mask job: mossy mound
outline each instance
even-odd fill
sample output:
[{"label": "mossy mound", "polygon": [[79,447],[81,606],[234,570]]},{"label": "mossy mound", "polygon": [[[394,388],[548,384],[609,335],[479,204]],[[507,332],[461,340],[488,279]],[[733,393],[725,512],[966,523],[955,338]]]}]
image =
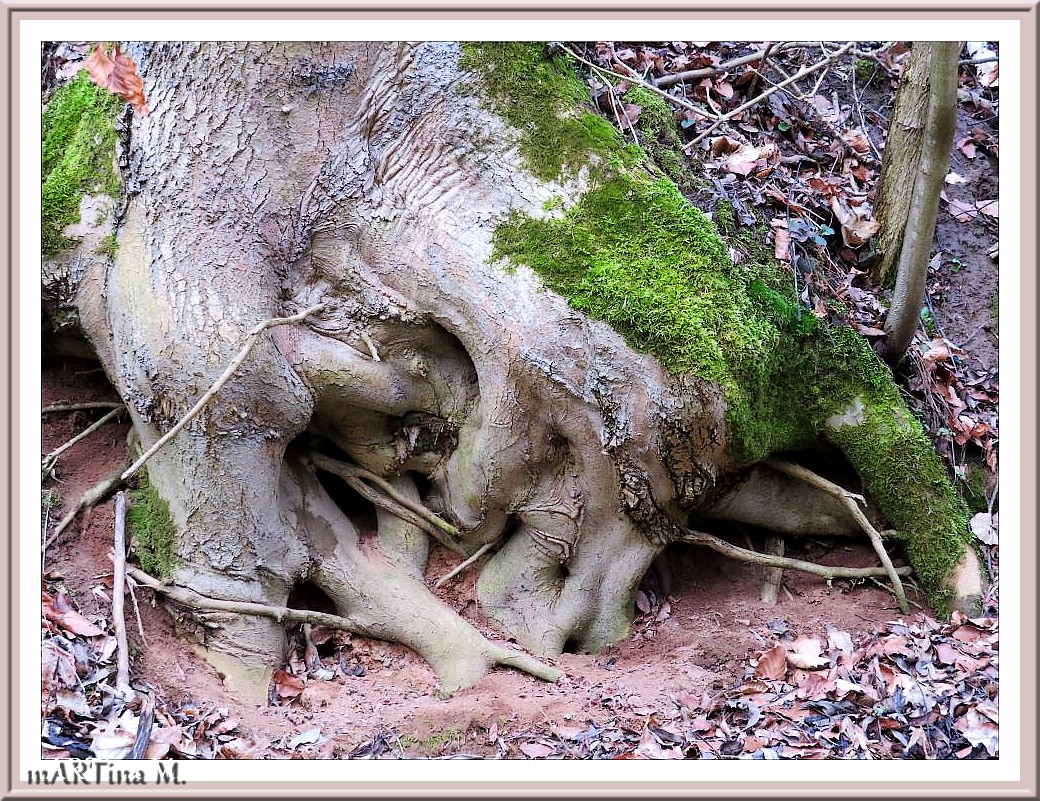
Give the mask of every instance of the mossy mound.
[{"label": "mossy mound", "polygon": [[[688,373],[719,384],[726,398],[729,448],[735,458],[750,463],[777,452],[805,448],[830,435],[860,474],[865,488],[904,538],[908,555],[922,583],[941,608],[944,598],[943,583],[963,553],[967,539],[967,514],[923,430],[903,404],[889,370],[856,332],[819,321],[807,310],[799,309],[792,282],[778,263],[756,247],[753,260],[734,264],[715,224],[687,201],[672,178],[659,177],[632,159],[632,149],[611,126],[610,135],[588,122],[576,130],[572,121],[590,116],[588,91],[565,62],[545,56],[539,44],[469,46],[463,64],[485,79],[493,109],[519,129],[521,149],[533,174],[547,180],[570,177],[584,160],[594,164],[589,191],[576,203],[548,220],[513,211],[495,230],[493,258],[532,268],[549,288],[565,297],[575,309],[613,326],[635,350],[652,353],[672,373]],[[668,144],[671,115],[644,92],[625,96],[644,107],[644,130],[656,148]],[[857,398],[867,405],[864,424],[828,429],[828,419],[847,410]],[[678,165],[665,171],[681,180],[685,171]],[[598,131],[591,143],[587,131]]]},{"label": "mossy mound", "polygon": [[115,123],[118,114],[125,104],[120,98],[103,90],[92,83],[86,72],[81,71],[77,77],[57,90],[47,106],[42,119],[42,256],[48,257],[68,247],[71,242],[62,232],[65,227],[79,220],[80,199],[86,194],[103,194],[115,198],[120,195],[120,185],[115,165],[116,137]]}]

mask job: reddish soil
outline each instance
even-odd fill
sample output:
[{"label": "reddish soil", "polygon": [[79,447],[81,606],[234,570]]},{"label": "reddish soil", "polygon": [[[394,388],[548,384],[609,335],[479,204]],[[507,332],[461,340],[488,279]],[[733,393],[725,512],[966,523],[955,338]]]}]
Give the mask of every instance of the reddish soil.
[{"label": "reddish soil", "polygon": [[[785,574],[786,591],[774,607],[760,603],[761,570],[691,546],[676,546],[670,555],[674,581],[671,594],[655,602],[650,614],[640,615],[627,638],[599,655],[566,654],[554,661],[567,675],[554,686],[509,669],[497,669],[475,687],[444,698],[429,667],[406,647],[353,637],[323,664],[336,674],[328,681],[310,679],[304,692],[288,706],[241,705],[225,688],[216,672],[176,635],[170,615],[144,589],[137,592],[144,641],[129,618],[133,682],[150,685],[162,700],[179,706],[189,700],[206,709],[225,707],[240,721],[237,733],[259,744],[316,727],[334,739],[336,755],[346,754],[379,733],[399,740],[406,757],[459,752],[491,755],[497,735],[580,725],[590,720],[614,725],[640,721],[653,711],[660,720],[679,713],[673,699],[699,696],[740,682],[749,656],[770,645],[774,637],[767,624],[783,621],[795,632],[826,637],[826,625],[849,632],[855,638],[900,615],[890,594],[868,585],[855,587],[793,572]],[[113,503],[109,499],[85,515],[48,549],[46,567],[59,573],[74,603],[85,616],[110,618]],[[67,505],[98,480],[125,465],[127,424],[114,422],[69,450],[60,460],[56,486]],[[44,403],[117,399],[101,373],[88,363],[66,362],[44,365]],[[790,554],[829,564],[864,566],[877,563],[868,545],[814,542],[792,543]],[[471,570],[445,584],[440,596],[490,636],[497,636],[473,602],[476,572]],[[102,411],[47,415],[43,448],[49,451],[82,429]],[[431,584],[454,565],[452,554],[435,550],[427,573]],[[365,675],[353,676],[349,669],[360,663]],[[52,519],[64,515],[66,508],[52,511]]]}]

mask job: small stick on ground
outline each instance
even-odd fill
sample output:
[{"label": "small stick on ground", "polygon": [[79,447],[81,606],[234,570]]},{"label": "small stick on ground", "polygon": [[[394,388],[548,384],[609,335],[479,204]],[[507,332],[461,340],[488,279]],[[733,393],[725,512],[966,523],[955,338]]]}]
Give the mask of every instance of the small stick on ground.
[{"label": "small stick on ground", "polygon": [[648,90],[706,120],[714,121],[718,119],[715,115],[709,113],[686,100],[664,91],[657,86],[644,80],[626,66],[628,65],[620,64],[633,74],[625,75],[599,66],[583,58],[565,46],[562,49],[573,59],[597,71],[614,77],[627,82],[636,84]]},{"label": "small stick on ground", "polygon": [[124,406],[119,406],[108,413],[77,435],[45,456],[42,461],[42,467],[45,475],[51,471],[60,455],[99,429],[117,416],[120,412],[124,410]]},{"label": "small stick on ground", "polygon": [[308,316],[324,309],[324,304],[318,304],[291,316],[267,319],[258,323],[252,328],[240,350],[213,384],[187,413],[164,435],[158,440],[129,467],[120,477],[125,481],[133,475],[156,453],[183,429],[222,388],[246,359],[263,332],[270,328],[302,321]]},{"label": "small stick on ground", "polygon": [[116,689],[124,699],[129,699],[133,693],[129,683],[129,652],[124,613],[124,607],[126,576],[126,553],[125,530],[126,508],[125,493],[120,490],[115,498],[114,548],[113,553],[113,585],[112,608],[113,624],[115,632],[117,660]]},{"label": "small stick on ground", "polygon": [[481,546],[474,554],[458,565],[452,570],[437,580],[434,586],[436,588],[440,587],[449,580],[462,572],[469,566],[475,562],[495,545],[496,541],[490,541]]},{"label": "small stick on ground", "polygon": [[83,402],[81,403],[60,403],[48,406],[42,408],[41,413],[44,414],[65,412],[95,410],[106,409],[119,409],[124,408],[124,404],[117,402]]},{"label": "small stick on ground", "polygon": [[894,567],[883,543],[881,534],[877,531],[860,508],[857,501],[863,501],[862,497],[850,492],[820,476],[804,467],[778,459],[769,459],[764,463],[776,470],[797,478],[821,489],[838,498],[846,507],[853,518],[868,536],[891,584],[900,609],[905,614],[909,614],[910,608],[898,572]]},{"label": "small stick on ground", "polygon": [[147,642],[143,627],[143,625],[135,590],[136,586],[135,582],[127,576],[127,584],[135,615],[137,629],[143,646],[147,647]]},{"label": "small stick on ground", "polygon": [[43,545],[44,552],[54,543],[80,512],[94,506],[120,487],[123,483],[122,478],[117,474],[104,479],[84,492],[77,504],[57,525],[53,534]]},{"label": "small stick on ground", "polygon": [[720,117],[711,125],[683,147],[683,151],[687,153],[695,147],[721,125],[741,113],[763,101],[775,92],[815,71],[825,68],[850,50],[854,43],[850,42],[820,61],[804,68],[794,75],[778,84],[772,86],[753,99]]},{"label": "small stick on ground", "polygon": [[[761,593],[762,602],[771,606],[777,603],[782,584],[783,570],[778,567],[768,567],[765,571],[764,581]],[[779,536],[769,536],[766,541],[764,549],[767,554],[784,557],[785,549],[785,540]]]}]

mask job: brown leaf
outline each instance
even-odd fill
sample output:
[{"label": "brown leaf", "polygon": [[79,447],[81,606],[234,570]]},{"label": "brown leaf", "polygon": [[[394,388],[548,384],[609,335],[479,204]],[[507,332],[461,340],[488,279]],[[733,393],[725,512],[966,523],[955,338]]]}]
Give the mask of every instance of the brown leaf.
[{"label": "brown leaf", "polygon": [[116,43],[112,56],[108,54],[102,44],[98,43],[90,57],[84,61],[83,65],[94,83],[129,102],[140,115],[147,116],[148,110],[143,88],[143,81],[137,73],[135,61],[129,56],[121,52],[120,46]]},{"label": "brown leaf", "polygon": [[79,635],[89,637],[103,635],[104,631],[92,623],[79,613],[74,610],[69,610],[60,616],[57,620],[58,625],[70,632]]},{"label": "brown leaf", "polygon": [[841,135],[842,140],[856,153],[862,155],[867,154],[870,150],[870,146],[869,141],[865,134],[859,129],[855,129],[846,132]]},{"label": "brown leaf", "polygon": [[782,645],[777,645],[762,654],[755,669],[755,676],[768,680],[779,680],[784,678],[786,674],[786,648]]},{"label": "brown leaf", "polygon": [[523,743],[518,748],[528,757],[534,759],[544,758],[552,754],[555,749],[553,747],[540,743]]},{"label": "brown leaf", "polygon": [[793,666],[805,670],[814,670],[829,666],[830,662],[828,658],[821,656],[822,645],[818,639],[801,635],[791,645],[791,650],[786,656],[787,661]]},{"label": "brown leaf", "polygon": [[790,262],[790,233],[784,220],[774,220],[772,224],[774,235],[774,256],[779,260],[785,262]]},{"label": "brown leaf", "polygon": [[982,715],[974,708],[969,708],[965,716],[954,721],[954,727],[974,746],[983,745],[990,757],[996,756],[999,748],[999,727],[986,717]]},{"label": "brown leaf", "polygon": [[979,215],[979,211],[975,204],[968,203],[954,199],[948,201],[948,209],[950,214],[959,222],[964,223],[969,222]]},{"label": "brown leaf", "polygon": [[278,696],[283,699],[293,699],[301,694],[305,686],[304,681],[298,677],[292,675],[282,670],[275,670],[272,677]]}]

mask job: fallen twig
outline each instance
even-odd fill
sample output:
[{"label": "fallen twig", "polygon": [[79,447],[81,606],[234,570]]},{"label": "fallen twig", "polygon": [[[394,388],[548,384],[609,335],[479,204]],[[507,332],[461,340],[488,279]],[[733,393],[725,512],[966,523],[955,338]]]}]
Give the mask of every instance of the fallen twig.
[{"label": "fallen twig", "polygon": [[463,571],[477,560],[494,546],[496,541],[489,541],[483,545],[471,556],[462,562],[449,572],[440,578],[434,585],[435,588],[439,588],[449,580]]},{"label": "fallen twig", "polygon": [[[796,570],[820,576],[827,579],[854,578],[868,578],[878,576],[888,576],[888,572],[883,568],[865,568],[831,567],[792,558],[760,553],[733,545],[709,533],[687,529],[678,541],[709,547],[717,552],[738,560],[773,567]],[[911,567],[895,568],[898,574],[909,575]]]},{"label": "fallen twig", "polygon": [[125,529],[126,509],[125,492],[118,491],[115,498],[114,545],[113,554],[113,582],[112,613],[116,642],[117,667],[116,676],[116,689],[125,700],[131,697],[133,692],[129,684],[129,650],[125,623],[124,608],[126,573],[126,552]]},{"label": "fallen twig", "polygon": [[124,408],[124,404],[117,402],[84,402],[80,403],[60,403],[44,407],[40,410],[42,414],[65,412],[94,410],[105,409],[119,409]]},{"label": "fallen twig", "polygon": [[716,116],[708,113],[686,100],[670,94],[662,90],[653,84],[644,80],[633,71],[621,62],[617,62],[633,73],[627,76],[602,67],[591,62],[575,53],[563,44],[562,49],[575,60],[593,69],[615,77],[621,80],[636,84],[697,115],[707,120],[717,120]]},{"label": "fallen twig", "polygon": [[819,488],[839,499],[846,507],[854,519],[867,535],[884,568],[885,572],[893,586],[893,590],[901,611],[907,615],[910,610],[903,586],[882,541],[881,535],[870,522],[857,503],[862,498],[829,481],[804,467],[778,459],[767,459],[765,463],[770,467],[780,472],[790,475]]},{"label": "fallen twig", "polygon": [[687,153],[703,140],[721,125],[746,110],[763,101],[775,92],[815,71],[825,68],[852,48],[854,43],[848,43],[820,61],[804,68],[794,75],[778,84],[773,85],[758,96],[716,119],[711,125],[683,147],[683,151]]},{"label": "fallen twig", "polygon": [[42,468],[45,475],[51,471],[60,455],[99,429],[108,422],[116,417],[125,407],[118,406],[91,425],[82,432],[52,451],[43,458],[42,463]]},{"label": "fallen twig", "polygon": [[125,481],[133,475],[156,453],[183,429],[221,389],[245,360],[262,333],[269,328],[302,321],[308,316],[324,309],[324,304],[318,304],[291,316],[267,319],[256,324],[250,332],[240,350],[209,389],[199,400],[181,419],[177,424],[158,440],[129,467],[120,477]]}]

